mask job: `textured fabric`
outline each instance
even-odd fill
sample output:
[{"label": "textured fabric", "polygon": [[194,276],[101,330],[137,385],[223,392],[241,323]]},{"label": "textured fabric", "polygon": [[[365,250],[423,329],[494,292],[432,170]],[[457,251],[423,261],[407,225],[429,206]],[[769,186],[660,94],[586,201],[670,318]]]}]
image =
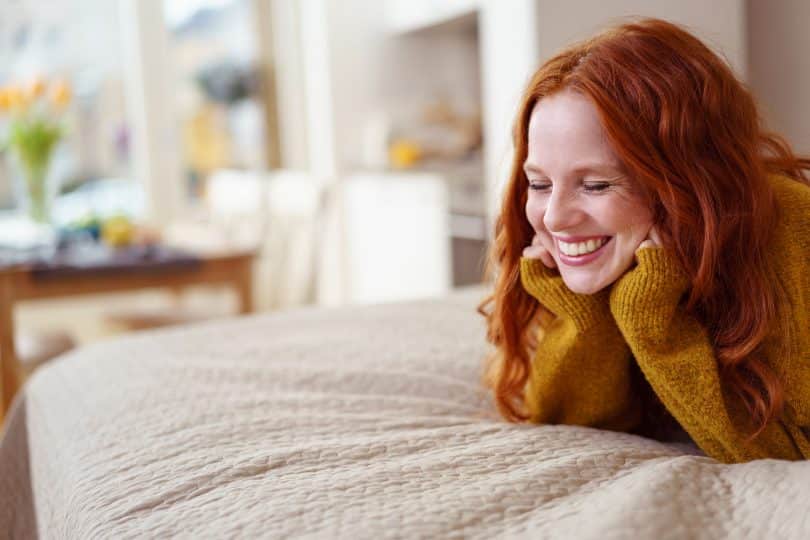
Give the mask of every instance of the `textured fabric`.
[{"label": "textured fabric", "polygon": [[[547,298],[555,305],[569,305],[580,311],[578,318],[590,321],[588,330],[577,338],[568,332],[566,341],[559,338],[559,329],[553,326],[541,342],[532,367],[533,376],[527,385],[527,405],[543,403],[546,410],[565,403],[569,418],[591,420],[594,408],[590,401],[572,402],[570,393],[562,394],[559,389],[584,384],[597,386],[599,394],[616,401],[614,410],[627,409],[626,416],[613,420],[617,425],[624,419],[633,427],[639,416],[624,391],[630,386],[630,370],[618,372],[616,366],[623,354],[615,336],[616,326],[650,387],[669,412],[707,454],[723,462],[736,463],[761,458],[799,459],[810,458],[810,443],[803,428],[810,425],[810,275],[810,187],[786,178],[774,176],[773,183],[780,207],[779,223],[769,255],[776,260],[777,277],[787,293],[784,321],[763,344],[760,353],[786,384],[787,404],[785,416],[769,425],[759,437],[750,443],[745,440],[751,428],[750,415],[741,400],[722,385],[712,345],[706,331],[696,319],[686,314],[680,302],[689,285],[689,278],[663,248],[645,248],[637,252],[638,264],[609,288],[592,297],[591,305],[579,300],[558,301],[561,292],[548,293],[553,274],[541,269],[541,261],[522,261],[521,274],[526,290],[543,304]],[[552,369],[561,374],[564,362],[566,376],[558,376],[552,387],[542,386],[541,379]],[[605,294],[609,294],[609,315],[605,315]],[[576,358],[566,357],[572,350],[578,350]],[[599,363],[604,365],[604,373],[596,373]],[[790,354],[785,354],[783,337]],[[568,291],[567,296],[582,297]]]},{"label": "textured fabric", "polygon": [[495,538],[807,538],[810,532],[804,506],[810,495],[810,462],[763,460],[733,466],[721,464],[687,445],[666,444],[626,433],[563,425],[515,425],[501,421],[479,384],[481,359],[485,351],[483,319],[473,310],[484,291],[470,290],[443,300],[334,310],[299,310],[148,332],[86,347],[51,362],[31,378],[16,401],[0,446],[0,537],[58,539],[116,538]]}]

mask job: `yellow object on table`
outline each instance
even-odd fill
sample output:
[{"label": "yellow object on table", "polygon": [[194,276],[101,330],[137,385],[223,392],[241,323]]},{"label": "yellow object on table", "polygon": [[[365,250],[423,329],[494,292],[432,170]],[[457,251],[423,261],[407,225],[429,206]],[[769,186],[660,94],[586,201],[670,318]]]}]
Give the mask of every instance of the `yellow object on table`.
[{"label": "yellow object on table", "polygon": [[103,222],[101,229],[101,239],[108,245],[114,247],[126,246],[132,243],[135,231],[133,223],[126,217],[120,216],[111,218]]},{"label": "yellow object on table", "polygon": [[403,140],[393,141],[389,150],[389,158],[393,167],[398,168],[407,168],[412,166],[421,160],[423,156],[423,152],[421,146],[411,141]]}]

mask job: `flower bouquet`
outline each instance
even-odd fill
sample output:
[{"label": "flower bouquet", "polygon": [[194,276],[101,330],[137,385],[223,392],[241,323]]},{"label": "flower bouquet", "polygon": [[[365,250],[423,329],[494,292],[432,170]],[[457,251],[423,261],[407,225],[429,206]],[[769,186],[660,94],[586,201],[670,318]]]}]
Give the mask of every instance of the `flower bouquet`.
[{"label": "flower bouquet", "polygon": [[57,187],[49,178],[50,166],[55,149],[65,133],[62,120],[66,108],[71,98],[70,87],[64,82],[55,82],[50,84],[42,80],[38,80],[26,87],[14,85],[0,87],[0,115],[8,117],[6,141],[3,145],[12,161],[13,169],[18,176],[24,198],[24,207],[32,220],[38,223],[51,223],[51,203]]}]

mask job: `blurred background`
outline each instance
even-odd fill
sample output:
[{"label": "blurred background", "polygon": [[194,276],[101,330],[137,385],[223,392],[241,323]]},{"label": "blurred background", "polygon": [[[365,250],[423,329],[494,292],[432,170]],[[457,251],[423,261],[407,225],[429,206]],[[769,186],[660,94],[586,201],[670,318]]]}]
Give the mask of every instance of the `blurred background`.
[{"label": "blurred background", "polygon": [[[71,238],[104,246],[106,255],[140,245],[168,246],[200,258],[231,252],[252,252],[252,308],[257,311],[391,301],[447,294],[453,288],[479,283],[499,195],[509,165],[512,118],[526,78],[558,49],[628,15],[656,16],[686,25],[722,55],[758,97],[766,120],[799,150],[810,154],[810,2],[799,0],[615,0],[139,0],[0,0],[0,141],[0,242],[8,260],[34,257],[43,265]],[[230,289],[196,286],[168,291],[151,289],[16,302],[14,310],[19,347],[37,335],[67,335],[73,345],[124,331],[196,319],[234,314],[238,298]],[[33,110],[59,128],[47,153],[47,180],[52,199],[47,219],[31,220],[31,196],[14,158],[14,121]]]}]

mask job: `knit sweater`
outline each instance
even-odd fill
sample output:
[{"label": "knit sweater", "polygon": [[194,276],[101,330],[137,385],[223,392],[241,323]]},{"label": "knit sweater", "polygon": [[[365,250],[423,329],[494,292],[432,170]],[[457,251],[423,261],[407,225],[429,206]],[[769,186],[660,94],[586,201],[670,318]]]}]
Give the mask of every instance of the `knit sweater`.
[{"label": "knit sweater", "polygon": [[635,433],[644,415],[645,398],[633,376],[634,369],[641,369],[645,385],[706,454],[728,464],[762,458],[810,459],[810,242],[810,187],[790,179],[774,176],[773,183],[780,211],[779,223],[768,253],[776,262],[776,277],[787,294],[786,318],[765,340],[758,351],[784,384],[786,406],[782,415],[771,423],[752,442],[745,442],[753,424],[742,400],[721,381],[719,367],[707,330],[682,307],[690,279],[664,248],[643,248],[636,252],[638,263],[609,287],[593,295],[578,295],[568,289],[557,271],[547,268],[537,259],[521,259],[521,279],[524,289],[556,316],[541,332],[524,394],[532,423],[571,424]]}]

